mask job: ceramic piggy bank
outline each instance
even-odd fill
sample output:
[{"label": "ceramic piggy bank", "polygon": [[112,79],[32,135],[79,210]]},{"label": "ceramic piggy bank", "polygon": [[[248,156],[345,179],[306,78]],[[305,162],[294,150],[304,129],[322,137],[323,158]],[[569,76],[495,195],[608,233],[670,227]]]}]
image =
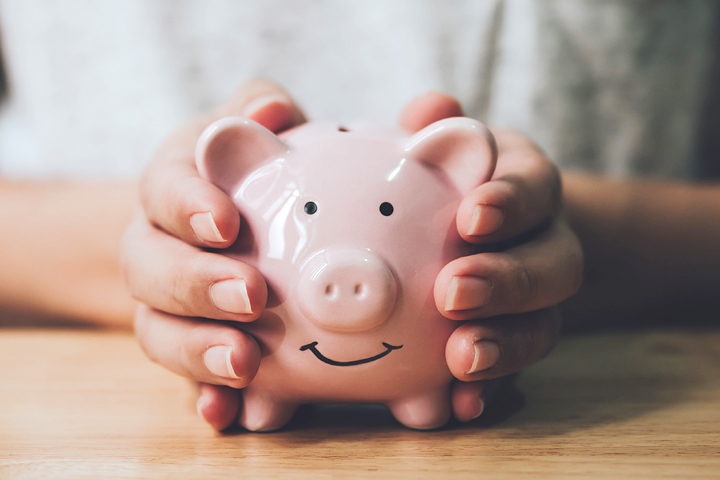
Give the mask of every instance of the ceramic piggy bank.
[{"label": "ceramic piggy bank", "polygon": [[309,123],[277,136],[251,120],[233,117],[217,121],[204,132],[197,146],[197,165],[202,177],[214,183],[232,197],[243,219],[240,240],[225,253],[256,267],[264,275],[270,292],[267,309],[257,321],[237,325],[257,338],[263,356],[257,375],[243,391],[240,423],[249,430],[273,430],[288,422],[299,405],[309,403],[373,403],[386,405],[397,420],[408,427],[425,429],[443,426],[451,415],[450,388],[452,377],[445,360],[446,341],[459,323],[443,317],[436,308],[433,293],[435,277],[449,261],[470,253],[471,247],[458,236],[455,220],[457,207],[465,194],[491,177],[497,153],[490,132],[479,122],[466,118],[443,119],[410,136],[397,129],[358,125],[351,128]]}]

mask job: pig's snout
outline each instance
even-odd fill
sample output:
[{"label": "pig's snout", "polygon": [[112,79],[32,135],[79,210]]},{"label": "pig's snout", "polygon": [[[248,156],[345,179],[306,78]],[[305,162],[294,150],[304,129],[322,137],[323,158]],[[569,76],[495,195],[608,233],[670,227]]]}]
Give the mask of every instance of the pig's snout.
[{"label": "pig's snout", "polygon": [[301,269],[298,287],[298,304],[303,314],[319,327],[333,331],[356,332],[368,330],[382,323],[388,318],[394,307],[397,294],[397,283],[391,271],[382,260],[368,251],[348,249],[328,249],[318,253],[308,260]]}]

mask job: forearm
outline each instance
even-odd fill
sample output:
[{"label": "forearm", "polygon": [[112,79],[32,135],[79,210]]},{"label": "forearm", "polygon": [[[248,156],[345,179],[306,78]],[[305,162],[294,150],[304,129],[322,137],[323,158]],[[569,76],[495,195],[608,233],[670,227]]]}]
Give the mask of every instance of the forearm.
[{"label": "forearm", "polygon": [[568,220],[581,238],[586,256],[586,270],[585,283],[578,296],[565,305],[566,317],[571,325],[619,323],[624,324],[686,314],[683,318],[693,320],[713,312],[720,303],[715,299],[720,289],[720,185],[696,185],[679,183],[631,180],[612,180],[595,176],[567,173],[564,177],[564,195]]},{"label": "forearm", "polygon": [[0,182],[0,223],[2,230],[0,237],[0,309],[6,312],[0,316],[0,324],[7,319],[8,310],[24,316],[41,316],[46,319],[72,320],[130,328],[135,304],[124,288],[118,262],[120,240],[137,206],[135,185],[116,183]]}]

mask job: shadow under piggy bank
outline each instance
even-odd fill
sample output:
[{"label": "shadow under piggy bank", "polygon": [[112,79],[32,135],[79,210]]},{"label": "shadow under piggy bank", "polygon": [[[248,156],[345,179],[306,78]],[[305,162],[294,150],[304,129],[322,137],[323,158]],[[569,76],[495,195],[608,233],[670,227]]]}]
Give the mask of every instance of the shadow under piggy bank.
[{"label": "shadow under piggy bank", "polygon": [[[698,345],[698,335],[682,331],[656,330],[641,332],[620,332],[582,335],[563,338],[554,352],[545,360],[529,368],[521,374],[494,385],[497,391],[481,417],[466,424],[452,421],[439,430],[449,433],[471,429],[492,431],[494,436],[516,436],[551,437],[600,426],[624,422],[691,400],[696,390],[710,380],[709,376],[716,366],[710,355],[712,345]],[[282,431],[315,430],[332,430],[336,432],[406,430],[383,405],[307,405],[300,408],[290,423]],[[231,429],[226,433],[246,432],[238,427]]]}]

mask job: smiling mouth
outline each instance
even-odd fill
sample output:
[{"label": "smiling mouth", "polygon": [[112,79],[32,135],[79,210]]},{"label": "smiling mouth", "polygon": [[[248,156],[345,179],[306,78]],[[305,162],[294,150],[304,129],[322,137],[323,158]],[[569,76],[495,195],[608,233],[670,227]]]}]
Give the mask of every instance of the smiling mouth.
[{"label": "smiling mouth", "polygon": [[400,349],[404,345],[394,346],[384,342],[382,344],[386,349],[385,351],[377,355],[363,359],[345,362],[341,362],[330,359],[321,354],[316,347],[318,343],[317,341],[301,346],[300,351],[310,350],[319,360],[330,365],[337,366],[353,366],[372,362],[380,359],[386,356],[394,350]]}]

